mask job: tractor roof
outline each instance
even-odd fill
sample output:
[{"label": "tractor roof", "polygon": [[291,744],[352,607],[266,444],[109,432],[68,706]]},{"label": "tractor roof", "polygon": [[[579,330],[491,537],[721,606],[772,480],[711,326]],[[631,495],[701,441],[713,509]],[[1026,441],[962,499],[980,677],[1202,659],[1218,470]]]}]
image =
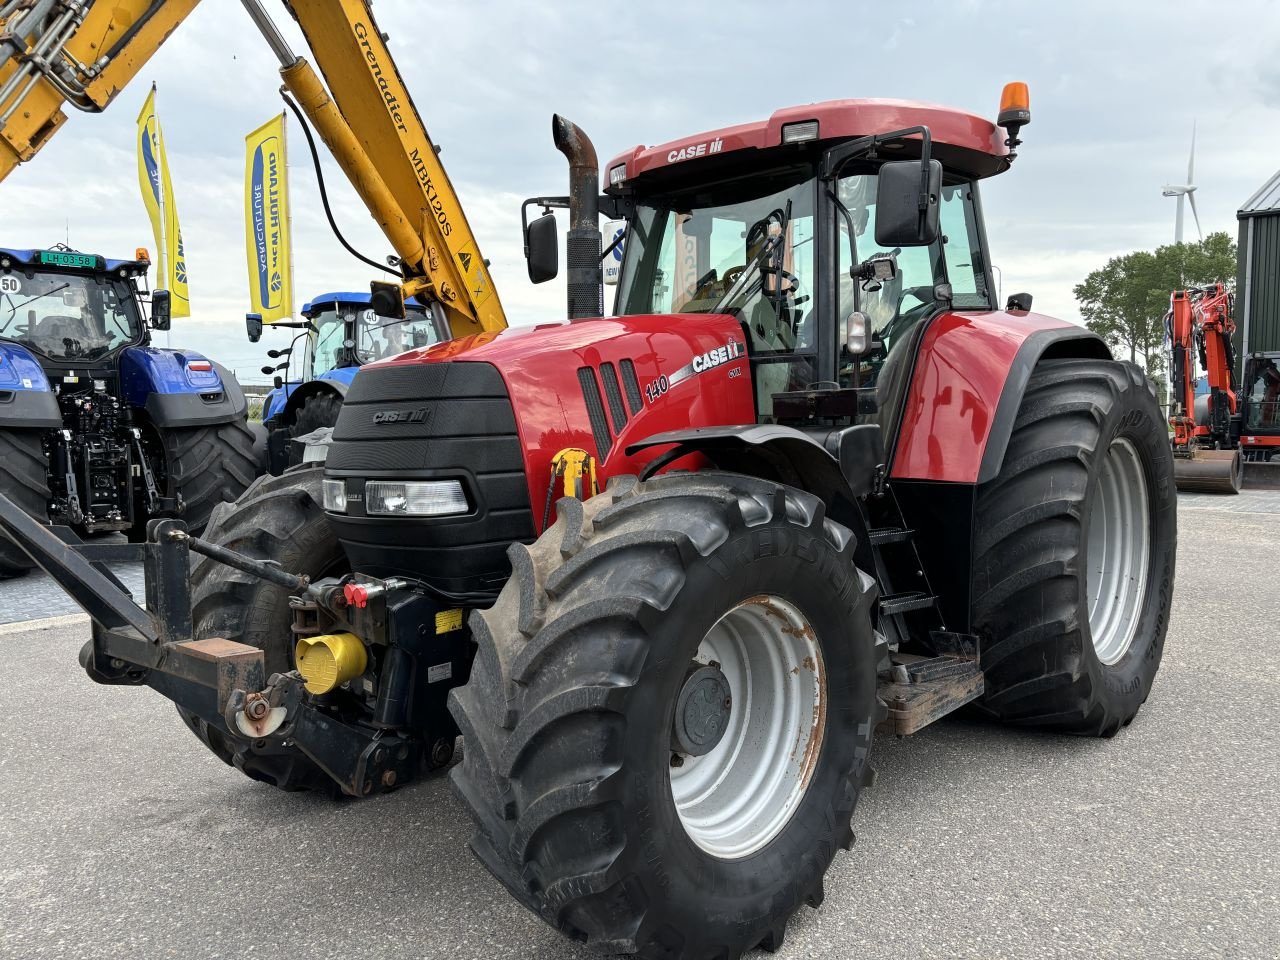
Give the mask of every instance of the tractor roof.
[{"label": "tractor roof", "polygon": [[117,272],[123,269],[130,275],[145,273],[150,266],[150,262],[145,260],[120,260],[108,259],[96,254],[85,254],[78,251],[66,250],[17,249],[0,247],[0,259],[7,258],[25,265],[41,267],[70,267],[98,272]]},{"label": "tractor roof", "polygon": [[[369,291],[358,292],[333,292],[320,295],[305,303],[300,312],[304,316],[309,316],[316,310],[332,304],[346,304],[366,307],[371,306],[371,295]],[[406,302],[406,306],[419,307],[423,305],[415,298],[409,298]]]},{"label": "tractor roof", "polygon": [[[605,189],[609,188],[616,167],[625,164],[626,182],[658,173],[699,161],[745,160],[744,151],[788,150],[818,142],[829,146],[830,142],[924,125],[931,129],[934,155],[948,167],[981,178],[1001,172],[1010,165],[1005,133],[990,120],[959,109],[909,101],[881,99],[844,99],[780,109],[765,120],[712,130],[656,146],[637,146],[613,158],[604,170]],[[818,124],[817,136],[784,148],[784,128],[812,121]]]}]

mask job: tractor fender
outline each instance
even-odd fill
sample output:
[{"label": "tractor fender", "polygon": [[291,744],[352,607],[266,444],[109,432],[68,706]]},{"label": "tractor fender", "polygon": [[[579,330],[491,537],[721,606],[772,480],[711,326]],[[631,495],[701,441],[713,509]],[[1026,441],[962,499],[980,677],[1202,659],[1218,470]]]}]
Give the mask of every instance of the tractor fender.
[{"label": "tractor fender", "polygon": [[14,343],[0,342],[0,428],[18,427],[44,429],[59,429],[63,423],[56,397],[43,370],[33,354],[25,348]]},{"label": "tractor fender", "polygon": [[146,347],[131,347],[122,352],[120,364],[123,399],[129,406],[144,410],[153,424],[162,429],[217,425],[245,418],[248,403],[235,376],[223,366],[195,351]]},{"label": "tractor fender", "polygon": [[301,384],[291,391],[283,406],[275,419],[274,425],[285,426],[292,425],[300,408],[305,401],[313,396],[328,393],[335,394],[344,401],[349,388],[349,383],[335,378],[322,377]]},{"label": "tractor fender", "polygon": [[690,453],[699,453],[718,468],[783,483],[814,494],[830,507],[843,501],[850,507],[873,490],[885,460],[879,425],[869,424],[810,432],[773,424],[744,425],[695,428],[658,433],[626,447],[628,457],[648,448],[671,445],[669,449],[648,463],[641,474],[641,480]]},{"label": "tractor fender", "polygon": [[1113,359],[1105,343],[1092,331],[1063,321],[1023,311],[981,313],[945,313],[934,320],[922,337],[896,438],[892,444],[890,480],[914,480],[972,484],[986,483],[998,474],[1029,379],[1039,361],[1048,358]]}]

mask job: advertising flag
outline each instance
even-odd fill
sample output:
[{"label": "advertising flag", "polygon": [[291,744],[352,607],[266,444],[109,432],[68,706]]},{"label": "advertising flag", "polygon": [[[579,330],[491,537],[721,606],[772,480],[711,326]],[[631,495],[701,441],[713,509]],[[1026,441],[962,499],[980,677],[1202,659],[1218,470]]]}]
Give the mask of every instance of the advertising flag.
[{"label": "advertising flag", "polygon": [[252,312],[261,314],[267,324],[293,316],[290,223],[287,182],[285,119],[282,114],[273,118],[246,137],[245,217],[247,258]]},{"label": "advertising flag", "polygon": [[152,223],[158,255],[157,286],[170,290],[171,316],[176,317],[190,317],[190,304],[187,267],[184,248],[161,129],[155,110],[156,89],[154,83],[138,117],[138,157],[139,179],[143,200]]}]

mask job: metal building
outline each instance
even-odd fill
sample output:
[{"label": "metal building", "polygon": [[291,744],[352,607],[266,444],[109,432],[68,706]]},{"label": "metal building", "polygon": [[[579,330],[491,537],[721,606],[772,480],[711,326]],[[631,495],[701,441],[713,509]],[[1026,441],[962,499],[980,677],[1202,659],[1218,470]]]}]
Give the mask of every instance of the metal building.
[{"label": "metal building", "polygon": [[1242,357],[1244,353],[1280,351],[1280,172],[1276,172],[1238,211],[1239,228],[1236,314],[1237,332],[1233,340],[1237,356]]}]

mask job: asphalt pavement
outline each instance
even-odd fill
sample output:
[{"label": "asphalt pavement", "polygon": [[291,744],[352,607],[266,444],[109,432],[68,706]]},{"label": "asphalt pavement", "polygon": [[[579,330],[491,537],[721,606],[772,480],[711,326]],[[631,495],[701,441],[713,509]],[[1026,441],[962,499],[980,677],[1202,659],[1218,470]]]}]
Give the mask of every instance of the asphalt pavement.
[{"label": "asphalt pavement", "polygon": [[[1272,671],[1280,603],[1280,494],[1247,492],[1239,497],[1182,496],[1177,585],[1164,662],[1151,697],[1133,724],[1110,741],[1081,740],[1006,729],[967,716],[947,718],[911,738],[878,741],[873,756],[880,777],[858,808],[854,851],[837,856],[820,910],[801,909],[779,958],[1112,958],[1273,960],[1280,956],[1280,761],[1280,682]],[[547,960],[590,957],[519,907],[466,850],[469,823],[442,775],[372,801],[340,802],[282,793],[248,780],[203,750],[166,701],[146,690],[92,685],[75,663],[88,626],[65,620],[0,627],[0,657],[10,676],[0,692],[0,956],[18,958],[418,958]],[[0,612],[10,619],[63,613],[57,598],[34,580],[0,586]]]}]

